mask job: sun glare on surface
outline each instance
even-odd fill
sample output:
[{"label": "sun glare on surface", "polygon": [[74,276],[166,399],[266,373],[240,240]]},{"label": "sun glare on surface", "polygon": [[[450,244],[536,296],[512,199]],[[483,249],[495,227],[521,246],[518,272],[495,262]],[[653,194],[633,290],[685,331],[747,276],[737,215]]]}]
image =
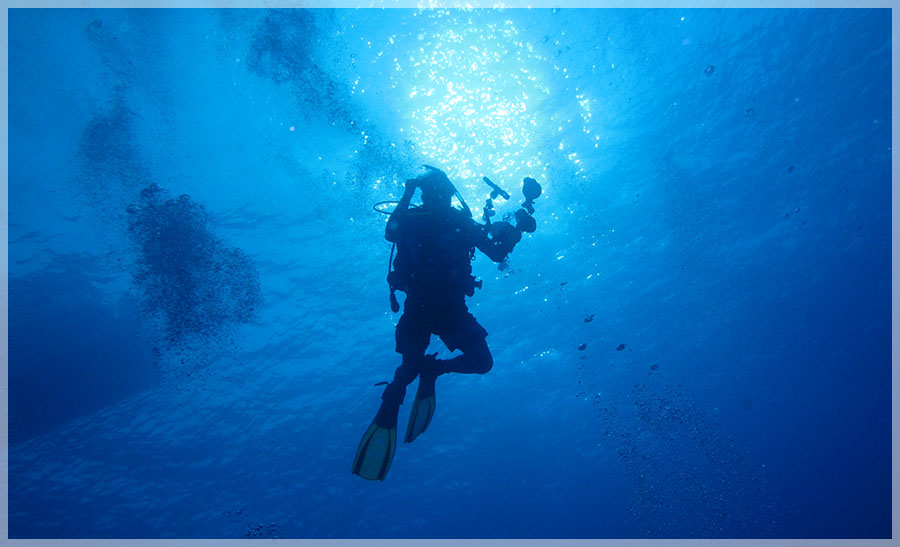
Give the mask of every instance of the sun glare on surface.
[{"label": "sun glare on surface", "polygon": [[409,50],[406,58],[395,60],[397,76],[392,76],[398,89],[407,90],[409,113],[408,137],[424,156],[447,168],[448,173],[463,186],[473,187],[479,185],[482,176],[496,177],[498,181],[517,182],[524,176],[539,176],[544,166],[535,142],[538,121],[533,105],[550,93],[541,83],[541,71],[545,63],[510,20],[485,22],[475,21],[471,12],[435,11],[425,16],[440,19],[434,32],[423,32],[418,35],[418,46]]}]

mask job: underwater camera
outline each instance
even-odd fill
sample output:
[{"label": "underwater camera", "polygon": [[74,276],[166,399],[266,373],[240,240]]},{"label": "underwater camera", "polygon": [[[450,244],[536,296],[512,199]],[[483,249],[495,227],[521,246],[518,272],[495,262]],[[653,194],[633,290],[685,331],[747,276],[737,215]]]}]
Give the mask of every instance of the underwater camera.
[{"label": "underwater camera", "polygon": [[526,199],[522,205],[522,209],[517,210],[514,216],[516,223],[515,227],[506,220],[492,223],[490,219],[496,214],[493,205],[493,200],[500,196],[508,200],[511,196],[487,177],[483,177],[483,181],[491,187],[492,191],[485,204],[483,218],[493,240],[510,249],[521,240],[521,233],[533,233],[536,229],[536,222],[532,215],[534,211],[533,202],[542,194],[542,187],[536,180],[530,177],[524,177],[522,192]]}]

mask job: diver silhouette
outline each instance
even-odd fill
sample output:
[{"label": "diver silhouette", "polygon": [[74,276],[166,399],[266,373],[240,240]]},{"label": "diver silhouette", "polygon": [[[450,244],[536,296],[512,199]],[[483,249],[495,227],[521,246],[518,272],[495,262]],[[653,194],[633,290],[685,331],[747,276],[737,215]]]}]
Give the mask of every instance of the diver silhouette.
[{"label": "diver silhouette", "polygon": [[[380,407],[359,445],[352,469],[353,473],[370,480],[384,480],[394,456],[399,408],[405,397],[407,386],[418,377],[419,383],[410,414],[404,442],[412,442],[429,426],[435,410],[435,382],[438,376],[449,373],[484,374],[492,369],[493,359],[485,339],[488,333],[468,310],[465,298],[482,285],[472,274],[471,262],[477,248],[495,262],[503,264],[524,233],[535,231],[532,202],[541,194],[541,186],[533,179],[526,177],[523,190],[527,200],[516,214],[516,227],[505,221],[491,223],[490,218],[494,213],[491,199],[486,203],[483,225],[474,220],[468,207],[444,171],[425,165],[426,172],[406,181],[404,194],[387,222],[385,237],[397,248],[388,277],[391,294],[391,308],[395,312],[400,309],[394,293],[397,289],[405,293],[404,311],[398,322],[395,333],[395,351],[402,356],[401,364],[384,390]],[[463,354],[446,360],[436,358],[437,353],[425,355],[432,334],[437,334],[450,351],[459,349]],[[418,187],[421,191],[422,206],[410,208],[410,203]],[[485,177],[485,181],[494,189],[491,198],[508,195]],[[451,201],[454,194],[462,205],[462,210],[452,207]]]}]

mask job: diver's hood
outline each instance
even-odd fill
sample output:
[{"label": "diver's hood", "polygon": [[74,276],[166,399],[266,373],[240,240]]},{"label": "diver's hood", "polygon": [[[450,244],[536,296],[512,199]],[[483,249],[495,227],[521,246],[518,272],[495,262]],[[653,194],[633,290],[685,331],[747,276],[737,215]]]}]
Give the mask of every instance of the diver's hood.
[{"label": "diver's hood", "polygon": [[467,204],[449,178],[443,171],[435,167],[426,164],[422,166],[426,169],[426,172],[418,177],[421,185],[440,195],[449,197],[456,196],[462,206],[464,212],[471,218],[472,214]]}]

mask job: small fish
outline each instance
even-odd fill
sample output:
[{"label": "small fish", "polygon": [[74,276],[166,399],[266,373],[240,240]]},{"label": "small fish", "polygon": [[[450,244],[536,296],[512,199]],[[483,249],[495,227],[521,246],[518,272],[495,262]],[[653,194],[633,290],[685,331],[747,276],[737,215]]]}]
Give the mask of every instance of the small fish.
[{"label": "small fish", "polygon": [[622,351],[625,349],[626,345],[627,344],[619,344],[616,348],[617,351]]},{"label": "small fish", "polygon": [[579,351],[582,351],[586,349],[587,345],[586,343],[583,343],[579,345],[578,348]]}]

